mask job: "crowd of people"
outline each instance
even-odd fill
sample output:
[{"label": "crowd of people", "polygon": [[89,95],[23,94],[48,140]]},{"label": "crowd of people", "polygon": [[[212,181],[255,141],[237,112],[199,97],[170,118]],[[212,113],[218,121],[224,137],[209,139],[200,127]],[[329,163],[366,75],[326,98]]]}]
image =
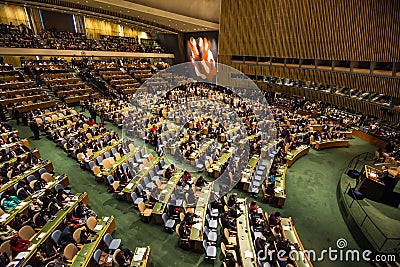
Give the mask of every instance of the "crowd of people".
[{"label": "crowd of people", "polygon": [[39,33],[40,37],[44,40],[45,47],[53,49],[72,50],[88,50],[95,51],[102,50],[101,47],[96,40],[92,39],[88,39],[85,34],[79,33],[68,32],[52,30],[50,31],[43,31]]},{"label": "crowd of people", "polygon": [[70,50],[81,50],[98,51],[103,50],[107,51],[130,52],[163,53],[167,51],[153,40],[145,40],[141,43],[139,43],[138,38],[102,35],[100,36],[100,40],[91,39],[82,33],[78,33],[62,31],[58,31],[54,28],[50,30],[43,30],[38,34],[44,43],[41,43],[39,38],[36,37],[31,28],[22,23],[19,25],[13,25],[11,21],[10,24],[0,24],[0,31],[1,35],[0,42],[0,46],[5,47],[32,48],[44,48]]},{"label": "crowd of people", "polygon": [[0,42],[0,47],[5,47],[26,48],[41,48],[40,42],[36,39],[32,30],[23,23],[19,25],[15,25],[11,22],[8,24],[0,24],[0,35],[1,33]]}]

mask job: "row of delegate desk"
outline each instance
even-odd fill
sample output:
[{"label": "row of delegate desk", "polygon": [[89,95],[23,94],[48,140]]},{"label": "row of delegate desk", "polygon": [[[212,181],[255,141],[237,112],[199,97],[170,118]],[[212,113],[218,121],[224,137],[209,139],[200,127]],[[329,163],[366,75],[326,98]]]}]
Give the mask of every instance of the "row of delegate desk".
[{"label": "row of delegate desk", "polygon": [[142,170],[140,170],[138,174],[123,188],[122,193],[124,193],[126,197],[127,200],[131,199],[131,195],[136,189],[136,188],[140,182],[141,183],[144,177],[148,176],[149,172],[154,169],[155,165],[159,163],[160,162],[160,158],[157,157],[153,157],[155,158],[147,164]]},{"label": "row of delegate desk", "polygon": [[[57,104],[55,100],[51,100],[49,101],[45,101],[29,104],[17,106],[14,108],[17,110],[21,113],[24,113],[33,110],[41,109],[45,108],[49,108],[54,106]],[[8,108],[8,111],[11,115],[12,111],[12,108]]]},{"label": "row of delegate desk", "polygon": [[34,194],[23,200],[14,208],[6,213],[3,213],[0,217],[0,223],[4,225],[10,224],[18,214],[22,213],[26,215],[28,215],[28,208],[30,204],[30,200],[34,197],[38,197],[38,198],[42,197],[47,189],[52,190],[57,184],[61,184],[64,188],[68,186],[69,184],[69,180],[68,175],[64,174],[59,176],[54,177],[54,179],[46,184],[45,188],[41,190],[34,193]]},{"label": "row of delegate desk", "polygon": [[16,256],[14,260],[14,264],[20,264],[20,266],[24,266],[28,264],[35,266],[39,265],[35,256],[41,244],[42,244],[48,240],[53,232],[61,227],[66,215],[72,212],[78,204],[81,201],[87,204],[89,200],[86,193],[77,193],[65,206],[65,207],[57,212],[53,221],[47,222],[45,226],[30,239],[32,245],[25,251],[20,253]]},{"label": "row of delegate desk", "polygon": [[53,170],[53,165],[51,161],[50,160],[46,160],[41,162],[35,166],[17,176],[12,177],[12,179],[11,179],[0,188],[0,192],[5,192],[5,191],[19,182],[24,179],[31,175],[35,175],[37,178],[40,177],[39,171],[41,168],[45,168],[50,174]]},{"label": "row of delegate desk", "polygon": [[296,250],[294,254],[295,260],[294,262],[296,267],[311,267],[313,266],[308,256],[305,252],[304,248],[295,228],[292,218],[282,218],[281,221],[280,226],[282,230],[283,238],[287,239],[292,243],[298,244],[300,248],[300,250]]},{"label": "row of delegate desk", "polygon": [[[245,267],[249,267],[258,266],[257,259],[257,255],[254,246],[254,241],[251,234],[250,227],[249,215],[248,210],[248,205],[246,199],[238,199],[239,207],[242,213],[236,220],[237,243],[239,252],[238,259],[240,259],[241,265],[239,266]],[[311,267],[312,264],[308,256],[305,251],[291,218],[282,218],[280,227],[282,228],[283,238],[287,238],[290,242],[299,244],[300,250],[296,251],[295,266],[300,267]]]},{"label": "row of delegate desk", "polygon": [[192,225],[189,238],[191,245],[192,248],[197,251],[201,251],[203,248],[203,231],[205,224],[208,205],[210,194],[212,189],[213,183],[209,183],[209,184],[204,186],[201,191],[198,198],[195,209],[194,214],[198,216],[199,218],[199,222],[195,223],[196,224]]},{"label": "row of delegate desk", "polygon": [[174,191],[177,184],[183,175],[183,170],[179,170],[170,178],[165,187],[160,193],[158,200],[154,206],[152,210],[152,212],[153,218],[156,223],[161,223],[163,222],[162,218],[162,214],[166,212],[167,212],[167,205],[169,201],[171,195]]}]

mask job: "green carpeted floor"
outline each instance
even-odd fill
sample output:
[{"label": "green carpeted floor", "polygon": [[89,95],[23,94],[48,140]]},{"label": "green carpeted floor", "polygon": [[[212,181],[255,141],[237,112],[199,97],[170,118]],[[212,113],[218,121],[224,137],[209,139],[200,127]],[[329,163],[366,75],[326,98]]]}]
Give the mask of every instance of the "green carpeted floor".
[{"label": "green carpeted floor", "polygon": [[[287,199],[284,207],[280,211],[284,217],[292,217],[305,249],[313,249],[318,252],[322,249],[326,249],[330,246],[336,249],[336,240],[344,237],[348,243],[348,248],[359,248],[348,229],[340,213],[336,197],[336,188],[340,176],[350,159],[356,155],[365,152],[373,152],[375,147],[357,138],[351,140],[349,148],[335,148],[319,151],[311,149],[309,154],[300,159],[288,170],[287,179]],[[90,172],[82,170],[79,165],[74,159],[67,157],[66,153],[51,141],[44,137],[39,140],[33,140],[32,133],[28,127],[15,125],[15,121],[11,121],[14,127],[19,130],[22,137],[29,137],[30,145],[39,149],[43,158],[52,160],[56,173],[68,173],[73,192],[88,192],[90,201],[90,207],[96,211],[98,215],[103,216],[115,215],[117,227],[113,237],[122,238],[124,247],[131,248],[138,246],[150,245],[152,250],[151,261],[154,266],[166,267],[173,266],[211,266],[204,262],[202,254],[185,251],[177,247],[177,238],[175,234],[167,234],[160,225],[146,224],[139,220],[138,213],[130,203],[116,201],[113,194],[108,194],[105,185],[95,182],[94,177]],[[348,263],[324,261],[316,262],[313,266],[371,266],[366,263]],[[260,205],[269,213],[278,209],[265,204]],[[107,122],[106,128],[120,130]],[[240,196],[247,196],[247,194],[239,192]],[[221,261],[217,261],[214,265],[219,266]]]}]

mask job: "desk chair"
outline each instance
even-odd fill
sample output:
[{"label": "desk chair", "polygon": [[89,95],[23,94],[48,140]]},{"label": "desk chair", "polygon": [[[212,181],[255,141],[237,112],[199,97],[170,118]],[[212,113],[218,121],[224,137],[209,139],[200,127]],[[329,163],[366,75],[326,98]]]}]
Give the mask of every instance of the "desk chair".
[{"label": "desk chair", "polygon": [[80,237],[82,230],[81,232],[81,228],[80,230],[79,228],[75,230],[73,234],[73,238],[77,245],[77,247],[81,249],[83,246],[84,245],[80,244],[81,239]]},{"label": "desk chair", "polygon": [[182,238],[179,233],[179,230],[180,224],[177,224],[175,228],[175,231],[178,236],[179,240],[178,241],[178,246],[181,247],[189,249],[190,247],[189,239],[187,238]]},{"label": "desk chair", "polygon": [[259,191],[259,190],[258,186],[260,185],[259,182],[254,182],[254,183],[252,182],[249,187],[249,190],[248,191],[252,197],[257,198]]},{"label": "desk chair", "polygon": [[147,207],[145,203],[143,201],[138,204],[138,208],[140,212],[140,215],[141,219],[147,221],[145,222],[150,222],[150,218],[152,214],[152,209]]},{"label": "desk chair", "polygon": [[206,237],[208,242],[210,242],[210,243],[215,245],[217,241],[217,233],[214,231],[210,231],[207,226],[204,226],[203,233],[204,233]]},{"label": "desk chair", "polygon": [[110,158],[106,158],[102,161],[102,165],[104,169],[106,169],[110,168],[112,164],[111,165]]},{"label": "desk chair", "polygon": [[116,249],[113,254],[113,262],[116,267],[120,267],[120,266],[116,260],[117,253],[118,254],[121,250],[120,249]]},{"label": "desk chair", "polygon": [[100,177],[100,174],[101,170],[99,166],[95,165],[92,169],[93,174],[97,177]]},{"label": "desk chair", "polygon": [[93,257],[94,261],[97,263],[99,263],[101,257],[102,251],[99,249],[98,249],[94,252]]},{"label": "desk chair", "polygon": [[28,183],[33,182],[31,181],[36,180],[36,177],[32,174],[28,176],[27,179]]},{"label": "desk chair", "polygon": [[12,241],[8,240],[4,242],[3,242],[0,247],[0,253],[5,253],[9,256],[13,255],[12,254],[12,252],[10,246],[10,242]]},{"label": "desk chair", "polygon": [[86,222],[86,224],[87,228],[91,231],[94,231],[95,227],[96,227],[98,222],[97,223],[97,219],[93,216],[92,216],[88,218]]},{"label": "desk chair", "polygon": [[227,248],[224,242],[221,242],[221,250],[224,256],[225,259],[226,257],[227,252],[233,255],[234,258],[237,262],[237,255],[235,250],[227,249]]},{"label": "desk chair", "polygon": [[208,226],[208,228],[209,226],[211,230],[216,230],[218,226],[218,223],[216,219],[212,219],[209,214],[208,215],[207,213],[205,218],[207,222]]},{"label": "desk chair", "polygon": [[56,183],[54,190],[55,188],[56,193],[57,192],[61,190],[62,190],[67,194],[69,194],[71,190],[70,189],[69,187],[64,188],[59,182],[57,185]]},{"label": "desk chair", "polygon": [[110,252],[113,251],[114,251],[120,247],[121,243],[121,239],[115,239],[110,235],[112,234],[106,233],[104,237],[103,236],[103,240],[106,246]]},{"label": "desk chair", "polygon": [[398,168],[393,167],[389,168],[388,173],[389,171],[389,174],[396,178],[399,178],[400,172],[400,166],[396,167]]},{"label": "desk chair", "polygon": [[211,206],[211,204],[208,204],[208,212],[211,216],[211,217],[215,219],[219,217],[219,213],[218,209],[213,209]]},{"label": "desk chair", "polygon": [[39,170],[39,174],[42,175],[42,174],[47,172],[48,171],[44,168],[42,168]]},{"label": "desk chair", "polygon": [[65,247],[63,254],[64,255],[64,259],[68,262],[66,263],[72,263],[72,260],[78,252],[78,249],[72,242]]},{"label": "desk chair", "polygon": [[18,232],[19,237],[25,240],[30,240],[36,233],[34,229],[30,226],[28,225],[26,225],[22,227]]},{"label": "desk chair", "polygon": [[99,166],[103,166],[103,158],[100,156],[99,155],[96,159],[97,163]]},{"label": "desk chair", "polygon": [[161,191],[165,189],[166,185],[167,184],[162,184],[160,179],[158,177],[155,182],[155,183],[159,190],[160,188]]},{"label": "desk chair", "polygon": [[60,237],[62,232],[59,230],[55,230],[51,235],[51,239],[53,240],[54,244],[57,248],[60,248],[60,244],[59,243]]},{"label": "desk chair", "polygon": [[142,203],[144,199],[140,197],[137,196],[136,192],[132,192],[131,196],[134,206],[138,207],[138,205],[141,201]]},{"label": "desk chair", "polygon": [[48,183],[52,181],[53,179],[53,178],[50,173],[46,172],[42,174],[41,175],[41,179],[42,179]]},{"label": "desk chair", "polygon": [[114,181],[112,185],[115,193],[116,195],[116,199],[118,200],[122,200],[124,198],[124,194],[120,189],[120,182],[118,181]]},{"label": "desk chair", "polygon": [[175,220],[171,219],[170,219],[166,213],[163,213],[162,215],[162,219],[164,223],[164,229],[167,231],[165,232],[172,233],[174,230]]},{"label": "desk chair", "polygon": [[228,243],[228,245],[225,245],[229,248],[236,248],[237,244],[237,241],[236,240],[237,236],[235,235],[231,235],[230,231],[226,228],[224,230],[224,236],[226,240]]},{"label": "desk chair", "polygon": [[205,259],[208,260],[214,261],[216,258],[217,250],[215,246],[210,246],[207,244],[207,240],[203,240],[203,247],[206,254]]}]

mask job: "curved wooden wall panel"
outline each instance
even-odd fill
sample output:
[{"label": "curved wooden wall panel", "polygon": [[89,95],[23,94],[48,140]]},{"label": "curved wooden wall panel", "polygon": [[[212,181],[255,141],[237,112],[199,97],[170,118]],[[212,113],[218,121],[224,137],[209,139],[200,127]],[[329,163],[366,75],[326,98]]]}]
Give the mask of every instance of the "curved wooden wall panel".
[{"label": "curved wooden wall panel", "polygon": [[400,62],[400,1],[396,0],[253,0],[249,1],[231,0],[222,0],[221,6],[219,50],[220,55],[239,55],[294,58],[308,58],[312,59],[391,62]]}]

